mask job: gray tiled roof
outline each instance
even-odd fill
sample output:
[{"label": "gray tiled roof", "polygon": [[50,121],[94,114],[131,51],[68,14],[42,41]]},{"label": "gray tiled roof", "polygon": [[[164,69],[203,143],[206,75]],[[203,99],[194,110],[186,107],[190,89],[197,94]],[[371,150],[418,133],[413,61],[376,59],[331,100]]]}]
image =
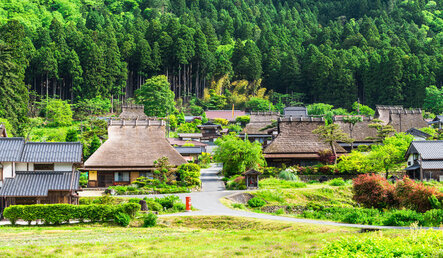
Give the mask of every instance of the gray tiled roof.
[{"label": "gray tiled roof", "polygon": [[443,169],[443,159],[441,160],[436,160],[428,161],[430,160],[422,161],[422,168],[425,169]]},{"label": "gray tiled roof", "polygon": [[52,171],[50,172],[33,172],[16,172],[16,178],[7,178],[4,182],[3,186],[0,190],[0,196],[5,197],[18,197],[41,196],[47,196],[49,190],[64,190],[66,191],[79,189],[79,171],[57,172]]},{"label": "gray tiled roof", "polygon": [[443,159],[443,141],[413,141],[410,146],[406,154],[406,156],[407,156],[412,153],[419,153],[421,156],[423,160],[434,160]]},{"label": "gray tiled roof", "polygon": [[6,138],[1,137],[0,140],[0,162],[16,162],[20,161],[25,142],[23,138]]},{"label": "gray tiled roof", "polygon": [[175,147],[176,150],[181,154],[200,154],[205,151],[203,147]]},{"label": "gray tiled roof", "polygon": [[62,142],[29,142],[25,144],[21,162],[25,162],[54,163],[52,162],[61,163],[65,162],[68,163],[80,163],[82,158],[82,144],[78,142],[69,143],[71,142],[64,143]]},{"label": "gray tiled roof", "polygon": [[307,109],[306,107],[287,107],[285,108],[284,109],[284,116],[287,117],[291,117],[289,116],[296,117],[306,117],[308,116]]}]

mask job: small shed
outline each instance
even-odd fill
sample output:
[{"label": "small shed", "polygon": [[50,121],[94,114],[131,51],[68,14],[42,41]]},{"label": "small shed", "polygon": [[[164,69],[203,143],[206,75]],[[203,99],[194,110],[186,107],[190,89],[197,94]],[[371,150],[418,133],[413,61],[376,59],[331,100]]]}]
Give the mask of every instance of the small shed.
[{"label": "small shed", "polygon": [[259,177],[262,173],[256,170],[252,169],[251,169],[241,174],[245,176],[245,182],[248,189],[258,189],[259,185],[258,186],[259,178]]}]

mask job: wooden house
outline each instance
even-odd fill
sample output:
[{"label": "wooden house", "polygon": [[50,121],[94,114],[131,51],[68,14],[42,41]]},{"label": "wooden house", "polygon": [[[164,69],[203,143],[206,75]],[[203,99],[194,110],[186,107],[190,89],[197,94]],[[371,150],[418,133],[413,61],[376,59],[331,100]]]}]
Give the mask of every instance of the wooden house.
[{"label": "wooden house", "polygon": [[187,162],[171,145],[165,137],[165,121],[161,120],[110,120],[108,127],[108,140],[100,146],[98,150],[90,156],[81,170],[88,172],[89,178],[88,187],[107,187],[113,185],[127,185],[134,181],[141,176],[152,177],[152,173],[155,168],[154,162],[163,157],[167,157],[171,166],[176,167]]},{"label": "wooden house", "polygon": [[[330,150],[330,146],[319,139],[319,137],[312,132],[314,130],[320,126],[324,125],[324,118],[302,117],[297,118],[287,118],[279,119],[278,124],[278,135],[264,150],[265,158],[269,166],[280,166],[285,163],[287,166],[294,165],[308,166],[318,163],[319,156],[318,152],[326,150]],[[339,156],[347,152],[340,146],[336,145],[336,151]]]},{"label": "wooden house", "polygon": [[178,138],[183,141],[196,141],[200,142],[202,137],[203,137],[202,133],[178,133]]},{"label": "wooden house", "polygon": [[405,134],[409,134],[413,136],[415,141],[424,141],[433,136],[425,132],[415,128],[411,128],[405,132],[407,133]]},{"label": "wooden house", "polygon": [[201,131],[202,135],[201,142],[207,142],[211,143],[215,141],[215,140],[223,135],[222,130],[222,126],[218,124],[210,123],[212,122],[208,122],[201,125],[198,125],[198,127]]},{"label": "wooden house", "polygon": [[198,160],[198,156],[202,154],[204,152],[206,152],[206,147],[204,146],[184,146],[180,147],[175,147],[175,148],[183,157],[186,161],[190,161],[197,162]]},{"label": "wooden house", "polygon": [[436,128],[441,129],[443,128],[442,124],[443,126],[443,115],[438,115],[430,122],[429,123],[429,124],[434,126]]},{"label": "wooden house", "polygon": [[431,180],[429,179],[437,180],[443,183],[443,141],[413,141],[410,145],[405,155],[407,162],[408,167],[406,169],[409,177],[413,179],[426,180]]},{"label": "wooden house", "polygon": [[82,165],[82,143],[46,142],[27,142],[22,138],[0,138],[0,209],[14,204],[63,203],[78,204],[78,196],[76,192],[79,190],[79,173],[76,168]]},{"label": "wooden house", "polygon": [[268,129],[264,129],[272,125],[272,123],[277,121],[280,117],[279,113],[275,112],[250,112],[250,122],[246,125],[244,129],[239,135],[240,138],[248,138],[252,142],[256,141],[260,142],[264,146],[269,145],[272,140],[272,134],[268,133]]}]

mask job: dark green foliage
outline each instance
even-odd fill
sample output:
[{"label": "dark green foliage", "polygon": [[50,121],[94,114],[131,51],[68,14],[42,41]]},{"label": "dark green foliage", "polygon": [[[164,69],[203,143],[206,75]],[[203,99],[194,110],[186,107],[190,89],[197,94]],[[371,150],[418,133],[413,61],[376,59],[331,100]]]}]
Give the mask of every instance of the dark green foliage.
[{"label": "dark green foliage", "polygon": [[164,208],[169,209],[173,207],[175,203],[179,203],[180,202],[180,198],[177,196],[173,195],[169,195],[161,198],[155,198],[155,202],[156,202],[162,205]]},{"label": "dark green foliage", "polygon": [[251,111],[274,111],[274,107],[272,103],[269,100],[253,97],[245,104],[247,109]]},{"label": "dark green foliage", "polygon": [[119,213],[116,214],[114,218],[114,222],[115,222],[121,226],[123,227],[127,227],[130,224],[131,220],[130,216],[128,214],[119,212]]},{"label": "dark green foliage", "polygon": [[331,180],[328,183],[329,185],[334,186],[342,186],[346,184],[346,182],[341,178],[335,178]]},{"label": "dark green foliage", "polygon": [[143,218],[143,227],[152,227],[156,225],[157,223],[157,215],[156,215],[152,213],[150,213],[146,214]]},{"label": "dark green foliage", "polygon": [[67,204],[27,205],[16,205],[10,206],[4,210],[4,217],[11,221],[14,225],[19,218],[29,222],[37,220],[42,220],[46,224],[58,224],[68,222],[70,220],[74,220],[98,222],[99,221],[105,222],[115,219],[115,214],[122,213],[127,215],[130,217],[135,217],[136,212],[140,210],[140,205],[133,203],[126,203],[128,204],[112,205],[95,204],[89,205],[71,205]]},{"label": "dark green foliage", "polygon": [[76,142],[80,139],[78,139],[78,134],[77,130],[70,128],[67,132],[65,141],[68,142]]},{"label": "dark green foliage", "polygon": [[89,147],[89,156],[93,154],[100,146],[101,144],[101,142],[97,135],[93,135],[95,136],[93,137],[91,143]]},{"label": "dark green foliage", "polygon": [[248,202],[248,205],[253,208],[259,208],[265,205],[266,203],[267,202],[262,199],[257,197],[255,197],[251,198]]}]

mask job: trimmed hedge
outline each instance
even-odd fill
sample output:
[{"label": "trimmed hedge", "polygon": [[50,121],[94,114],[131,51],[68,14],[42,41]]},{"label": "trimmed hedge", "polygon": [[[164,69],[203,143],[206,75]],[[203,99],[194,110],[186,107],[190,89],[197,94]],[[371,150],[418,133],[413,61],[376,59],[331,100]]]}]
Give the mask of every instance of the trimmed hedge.
[{"label": "trimmed hedge", "polygon": [[59,204],[53,204],[21,205],[14,205],[6,208],[3,213],[4,217],[10,221],[14,226],[17,220],[21,219],[28,222],[29,224],[33,221],[37,220],[41,220],[46,224],[58,224],[68,222],[71,220],[78,220],[81,222],[87,221],[97,222],[99,221],[104,222],[114,220],[115,214],[124,213],[131,217],[135,216],[136,212],[140,210],[140,205],[135,203],[124,203],[126,204],[114,205],[81,205]]}]

